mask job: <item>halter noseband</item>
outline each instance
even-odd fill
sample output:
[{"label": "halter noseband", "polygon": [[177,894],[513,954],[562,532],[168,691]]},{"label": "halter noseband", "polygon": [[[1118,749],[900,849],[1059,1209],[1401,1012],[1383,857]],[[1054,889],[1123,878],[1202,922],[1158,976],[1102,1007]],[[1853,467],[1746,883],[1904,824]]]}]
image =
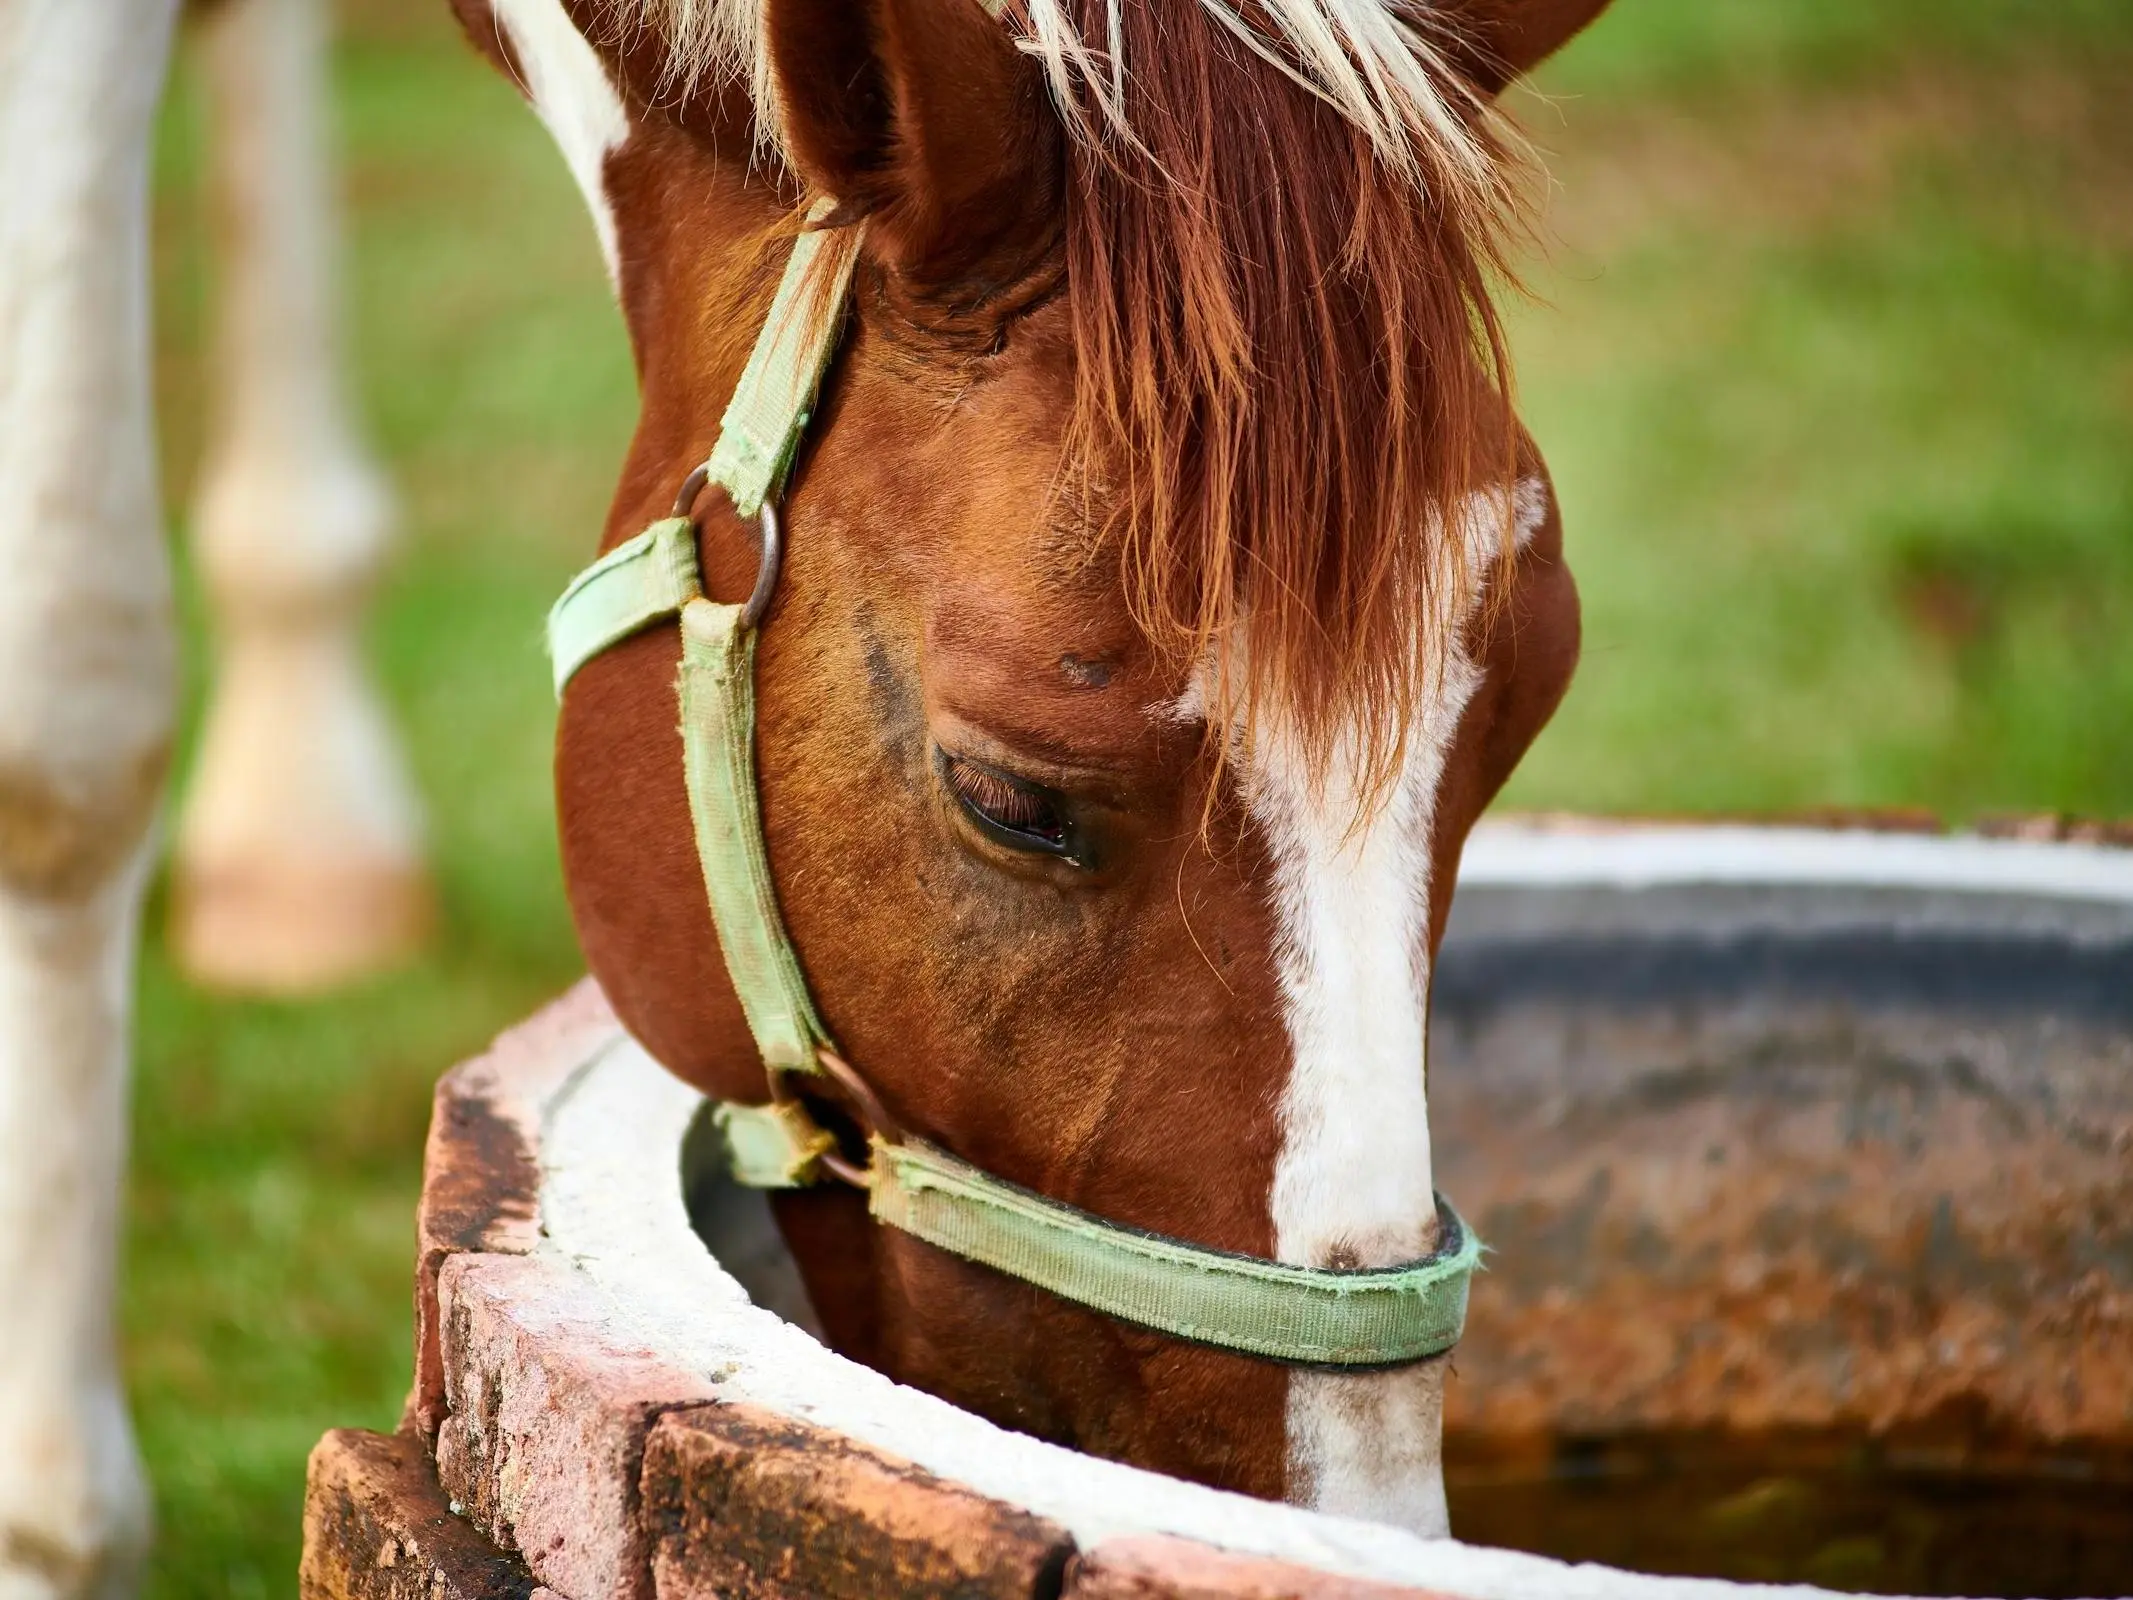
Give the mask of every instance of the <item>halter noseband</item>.
[{"label": "halter noseband", "polygon": [[[679,693],[686,782],[699,858],[721,952],[762,1058],[771,1094],[765,1105],[722,1101],[714,1111],[735,1181],[757,1188],[799,1188],[831,1176],[865,1189],[872,1217],[926,1242],[1112,1316],[1188,1340],[1292,1364],[1361,1369],[1407,1364],[1443,1354],[1458,1342],[1481,1245],[1439,1194],[1440,1244],[1428,1258],[1396,1268],[1321,1270],[1218,1251],[1108,1221],[1002,1180],[896,1128],[862,1078],[833,1049],[780,916],[762,832],[754,761],[754,639],[777,582],[783,534],[774,505],[805,433],[817,387],[840,339],[854,250],[838,251],[826,286],[812,283],[826,232],[800,234],[709,459],[689,475],[673,512],[584,569],[553,606],[547,624],[557,695],[586,660],[649,626],[679,617],[682,646]],[[708,482],[725,487],[739,516],[759,520],[762,556],[753,593],[744,605],[719,604],[703,596],[691,507]],[[857,1110],[868,1135],[870,1161],[852,1165],[786,1082],[794,1074],[824,1074]]]}]

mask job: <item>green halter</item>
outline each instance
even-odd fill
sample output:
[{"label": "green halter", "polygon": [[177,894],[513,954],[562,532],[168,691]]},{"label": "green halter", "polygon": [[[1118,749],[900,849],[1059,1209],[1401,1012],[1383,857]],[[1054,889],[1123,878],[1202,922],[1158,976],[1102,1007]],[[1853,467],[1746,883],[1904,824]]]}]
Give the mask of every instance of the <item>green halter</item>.
[{"label": "green halter", "polygon": [[[680,617],[679,695],[686,782],[705,886],[723,957],[773,1086],[769,1104],[720,1103],[715,1112],[735,1180],[759,1188],[800,1187],[832,1174],[863,1185],[876,1220],[1077,1303],[1182,1338],[1290,1363],[1356,1368],[1404,1364],[1446,1353],[1458,1341],[1481,1244],[1439,1195],[1440,1246],[1428,1259],[1396,1268],[1344,1271],[1300,1267],[1214,1250],[1107,1221],[992,1176],[891,1127],[859,1078],[834,1052],[781,919],[761,828],[754,760],[754,633],[776,577],[780,534],[774,505],[803,438],[815,392],[839,340],[854,251],[837,251],[828,284],[814,282],[826,232],[802,232],[707,462],[692,475],[676,511],[585,568],[553,606],[547,628],[558,696],[586,660],[646,627]],[[719,604],[703,597],[690,506],[706,480],[724,486],[738,514],[763,521],[763,573],[747,606]],[[862,1170],[842,1161],[835,1141],[784,1088],[785,1074],[827,1072],[870,1112],[870,1163]]]}]

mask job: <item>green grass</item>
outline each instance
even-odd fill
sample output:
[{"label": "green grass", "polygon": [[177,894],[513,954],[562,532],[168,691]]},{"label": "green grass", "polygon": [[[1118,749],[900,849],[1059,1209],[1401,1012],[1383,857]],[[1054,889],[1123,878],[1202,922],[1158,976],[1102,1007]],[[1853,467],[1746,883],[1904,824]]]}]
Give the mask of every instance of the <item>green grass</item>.
[{"label": "green grass", "polygon": [[[1536,119],[1561,157],[1563,233],[1516,328],[1527,415],[1555,471],[1587,614],[1585,660],[1565,710],[1513,784],[1511,804],[1633,809],[1921,806],[1959,817],[2000,809],[2133,812],[2133,247],[2123,196],[2133,172],[2133,111],[2109,85],[2133,67],[2133,19],[2075,43],[2026,30],[2032,8],[1968,4],[1935,50],[1882,45],[1883,71],[1868,80],[1771,75],[1728,96],[1691,81],[1671,105],[1648,95],[1568,94]],[[1604,72],[1571,55],[1550,86],[1616,82],[1635,38],[1632,7],[1594,36],[1612,55]],[[1667,33],[1671,52],[1723,36],[1735,4]],[[1769,54],[1779,62],[1821,59],[1806,35]],[[1845,8],[1831,35],[1845,39],[1874,8]],[[1980,48],[1996,11],[2001,49]]]},{"label": "green grass", "polygon": [[[1587,613],[1586,661],[1568,704],[1513,786],[1519,805],[1748,810],[1822,803],[2133,812],[2133,223],[2123,197],[2133,189],[2133,15],[2117,0],[1620,0],[1620,11],[1552,68],[1526,119],[1558,154],[1557,241],[1516,319],[1525,411],[1555,471]],[[126,1320],[127,1355],[163,1525],[152,1593],[163,1597],[285,1595],[293,1584],[303,1455],[328,1425],[391,1426],[407,1387],[411,1213],[431,1081],[578,969],[553,856],[539,616],[593,540],[633,412],[627,352],[576,192],[517,97],[457,43],[442,0],[359,0],[349,7],[337,84],[353,248],[347,283],[363,409],[404,497],[407,538],[375,617],[375,655],[430,805],[445,914],[435,953],[415,970],[317,1006],[238,1004],[197,995],[173,974],[153,933],[144,972]],[[157,171],[160,379],[171,502],[183,508],[198,448],[206,257],[197,103],[182,70],[165,119]]]}]

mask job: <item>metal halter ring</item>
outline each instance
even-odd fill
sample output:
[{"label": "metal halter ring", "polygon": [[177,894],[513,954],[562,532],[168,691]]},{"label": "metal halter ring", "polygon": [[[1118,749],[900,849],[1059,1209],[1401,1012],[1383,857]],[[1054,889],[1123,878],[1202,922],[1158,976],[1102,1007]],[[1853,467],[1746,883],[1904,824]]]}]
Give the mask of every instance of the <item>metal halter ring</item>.
[{"label": "metal halter ring", "polygon": [[[760,624],[773,598],[781,572],[783,549],[782,525],[774,505],[766,499],[758,514],[759,560],[754,586],[742,609],[741,626],[752,630]],[[692,519],[693,504],[708,483],[708,464],[696,466],[685,480],[675,502],[672,516]]]}]

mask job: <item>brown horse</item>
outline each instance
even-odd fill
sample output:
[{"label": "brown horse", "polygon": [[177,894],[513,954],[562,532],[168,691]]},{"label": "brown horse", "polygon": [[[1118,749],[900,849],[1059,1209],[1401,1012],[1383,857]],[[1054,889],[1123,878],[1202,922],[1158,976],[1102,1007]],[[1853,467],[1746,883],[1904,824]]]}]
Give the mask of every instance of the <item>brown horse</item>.
[{"label": "brown horse", "polygon": [[[603,546],[661,517],[716,430],[807,204],[834,195],[833,228],[865,220],[851,315],[783,509],[789,555],[758,654],[763,825],[783,914],[831,1033],[903,1127],[1011,1181],[1104,1218],[1240,1254],[1335,1269],[1410,1262],[1435,1239],[1423,1056],[1430,972],[1465,834],[1561,699],[1577,655],[1578,608],[1544,467],[1512,415],[1490,285],[1516,214],[1516,159],[1493,98],[1598,11],[1605,0],[1025,0],[998,16],[970,0],[612,0],[456,0],[472,37],[527,89],[593,201],[642,375],[642,413]],[[1005,1424],[1092,1451],[1249,1492],[1441,1531],[1441,1359],[1374,1373],[1291,1368],[1133,1328],[874,1225],[858,1193],[835,1186],[780,1195],[777,1210],[831,1341],[845,1353]],[[692,837],[675,708],[676,636],[660,628],[607,651],[575,677],[562,708],[556,775],[570,897],[589,963],[631,1031],[671,1070],[718,1097],[762,1101],[763,1073],[713,935]],[[737,601],[756,575],[756,533],[709,496],[698,508],[706,588]]]}]

